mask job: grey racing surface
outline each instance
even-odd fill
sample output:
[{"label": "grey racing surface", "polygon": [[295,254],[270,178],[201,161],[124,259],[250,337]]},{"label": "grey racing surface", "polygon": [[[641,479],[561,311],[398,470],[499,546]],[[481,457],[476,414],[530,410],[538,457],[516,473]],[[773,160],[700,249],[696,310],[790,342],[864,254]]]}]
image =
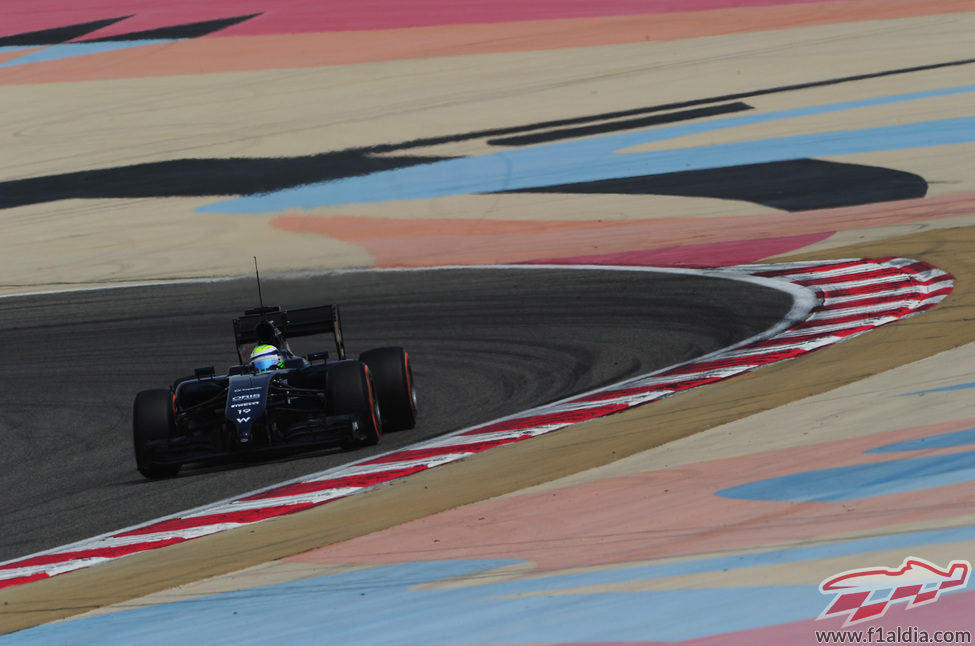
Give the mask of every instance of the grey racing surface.
[{"label": "grey racing surface", "polygon": [[[119,288],[0,299],[0,330],[4,359],[0,379],[0,561],[10,560],[234,496],[513,413],[694,358],[759,333],[781,320],[793,303],[788,294],[759,285],[697,275],[608,270],[525,267],[445,269],[413,271],[359,271],[263,279],[263,302],[287,308],[339,303],[349,357],[376,346],[401,345],[410,353],[418,393],[419,422],[415,430],[386,434],[378,446],[350,451],[322,450],[270,460],[206,467],[187,465],[176,478],[149,482],[136,471],[131,443],[131,406],[138,390],[166,387],[198,366],[214,365],[219,374],[237,361],[230,320],[258,302],[254,278]],[[294,340],[291,347],[298,353],[334,348],[330,338]]]}]

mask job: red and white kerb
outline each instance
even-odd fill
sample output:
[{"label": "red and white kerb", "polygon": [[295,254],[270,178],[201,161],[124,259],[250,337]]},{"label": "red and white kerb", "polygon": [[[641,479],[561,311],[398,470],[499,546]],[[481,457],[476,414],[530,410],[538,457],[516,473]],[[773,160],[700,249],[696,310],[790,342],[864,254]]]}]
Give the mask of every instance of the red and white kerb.
[{"label": "red and white kerb", "polygon": [[499,420],[488,422],[385,454],[246,495],[138,526],[0,564],[0,588],[27,583],[137,553],[162,547],[318,506],[375,486],[484,451],[631,408],[693,388],[732,377],[775,362],[796,357],[934,307],[953,290],[953,276],[919,260],[887,258],[740,266],[706,270],[701,273],[745,280],[767,279],[807,295],[808,305],[795,320],[790,319],[767,334],[695,360]]}]

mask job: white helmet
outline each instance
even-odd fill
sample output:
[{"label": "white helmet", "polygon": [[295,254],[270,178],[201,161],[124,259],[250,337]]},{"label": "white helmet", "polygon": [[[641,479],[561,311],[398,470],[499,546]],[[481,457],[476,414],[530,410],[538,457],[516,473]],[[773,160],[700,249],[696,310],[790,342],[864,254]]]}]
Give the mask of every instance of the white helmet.
[{"label": "white helmet", "polygon": [[258,372],[263,372],[284,367],[284,358],[275,346],[266,344],[255,346],[250,356],[250,362]]}]

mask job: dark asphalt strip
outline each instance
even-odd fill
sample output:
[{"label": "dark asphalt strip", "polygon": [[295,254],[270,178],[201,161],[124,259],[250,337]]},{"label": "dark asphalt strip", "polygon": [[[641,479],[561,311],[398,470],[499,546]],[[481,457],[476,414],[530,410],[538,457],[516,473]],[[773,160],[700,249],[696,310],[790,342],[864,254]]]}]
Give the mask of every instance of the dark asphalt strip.
[{"label": "dark asphalt strip", "polygon": [[[313,276],[264,278],[264,302],[288,308],[340,303],[349,356],[379,345],[403,345],[414,364],[421,420],[414,431],[386,435],[379,446],[350,452],[322,451],[266,462],[206,468],[185,468],[176,479],[147,482],[135,470],[130,437],[131,404],[137,390],[165,387],[197,366],[215,365],[220,372],[236,360],[230,319],[257,303],[254,279],[148,286],[0,299],[0,334],[5,359],[0,386],[0,561],[16,558],[229,497],[522,410],[684,361],[744,339],[775,324],[793,304],[787,294],[752,284],[691,275],[585,269],[497,268],[391,272],[347,272]],[[327,340],[316,346],[303,339],[292,344],[297,352],[332,348]]]}]

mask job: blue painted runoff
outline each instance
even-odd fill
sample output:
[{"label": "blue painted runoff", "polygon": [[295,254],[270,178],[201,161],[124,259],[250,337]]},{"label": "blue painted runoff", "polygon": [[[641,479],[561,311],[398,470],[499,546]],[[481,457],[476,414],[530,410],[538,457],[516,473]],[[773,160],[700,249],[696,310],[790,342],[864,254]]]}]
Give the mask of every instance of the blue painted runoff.
[{"label": "blue painted runoff", "polygon": [[865,453],[883,453],[913,451],[948,448],[975,444],[975,428],[935,435],[891,444],[867,450]]},{"label": "blue painted runoff", "polygon": [[[177,41],[172,39],[145,39],[141,40],[67,43],[55,45],[34,51],[30,51],[19,57],[0,63],[0,67],[10,67],[34,63],[65,59],[106,52],[132,48],[146,45],[173,42]],[[0,48],[1,51],[8,48]]]},{"label": "blue painted runoff", "polygon": [[879,463],[848,466],[816,470],[753,482],[721,490],[716,494],[723,497],[756,500],[804,502],[813,501],[848,501],[975,481],[975,451],[954,454],[897,459]]},{"label": "blue painted runoff", "polygon": [[308,579],[46,625],[0,637],[0,646],[41,646],[75,644],[167,646],[180,640],[211,645],[280,643],[294,645],[333,643],[345,646],[510,644],[651,641],[681,641],[818,617],[828,600],[818,592],[818,585],[766,586],[686,589],[662,591],[601,592],[596,586],[645,581],[663,577],[737,569],[895,549],[914,552],[917,546],[975,540],[975,526],[852,540],[806,547],[654,565],[638,565],[562,575],[556,574],[514,581],[490,582],[463,587],[427,589],[423,585],[460,576],[471,576],[519,561],[488,560],[406,563]]},{"label": "blue painted runoff", "polygon": [[4,646],[75,644],[166,646],[182,643],[217,645],[263,645],[274,643],[296,646],[330,644],[353,646],[447,645],[653,641],[681,640],[745,629],[774,622],[813,618],[823,609],[825,601],[815,585],[604,593],[551,590],[549,585],[539,589],[528,582],[491,584],[447,589],[424,589],[416,586],[500,565],[495,562],[472,561],[399,564],[345,574],[327,576],[48,625],[0,638]]},{"label": "blue painted runoff", "polygon": [[635,153],[624,152],[629,148],[700,133],[781,120],[964,93],[975,92],[975,85],[951,88],[732,117],[535,146],[472,157],[446,160],[316,183],[218,202],[198,208],[198,212],[263,213],[292,209],[430,198],[511,190],[798,159],[975,142],[975,116],[890,126],[809,134],[707,146]]},{"label": "blue painted runoff", "polygon": [[975,388],[975,381],[966,383],[949,386],[905,393],[900,396],[921,395],[931,393],[945,392]]}]

